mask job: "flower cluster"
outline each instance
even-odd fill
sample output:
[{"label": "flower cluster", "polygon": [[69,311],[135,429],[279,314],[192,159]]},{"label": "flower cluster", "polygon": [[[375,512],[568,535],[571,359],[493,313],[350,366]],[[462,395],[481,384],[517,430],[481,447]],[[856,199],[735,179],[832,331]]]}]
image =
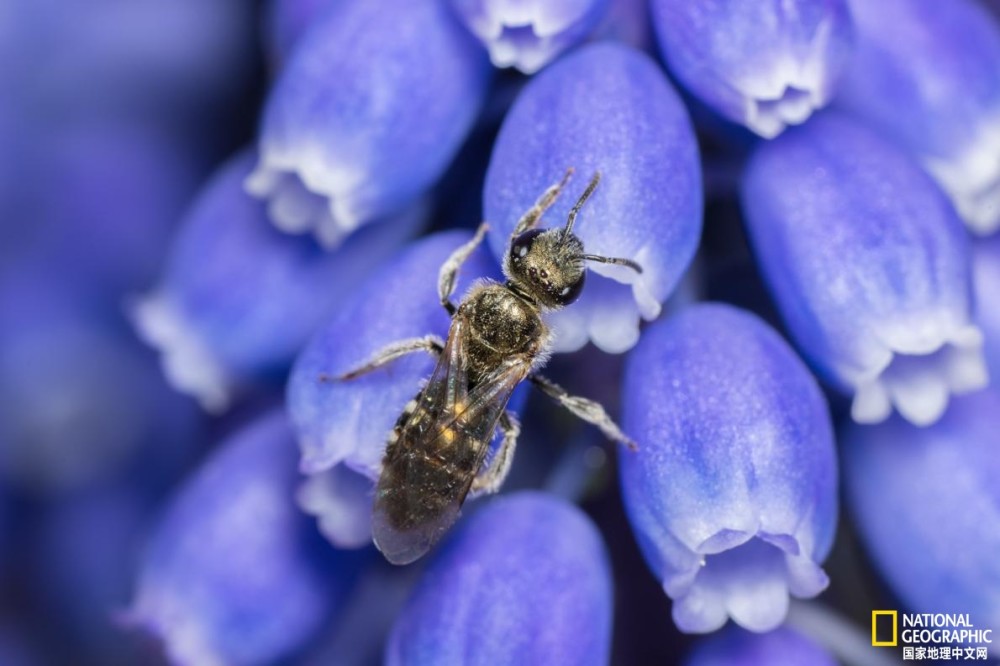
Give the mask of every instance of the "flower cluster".
[{"label": "flower cluster", "polygon": [[[988,0],[214,0],[89,3],[37,0],[0,9],[0,571],[0,663],[347,664],[884,664],[900,656],[869,645],[870,610],[965,614],[977,628],[1000,630],[1000,387],[1000,212],[1000,7]],[[421,561],[401,568],[380,534]]]}]

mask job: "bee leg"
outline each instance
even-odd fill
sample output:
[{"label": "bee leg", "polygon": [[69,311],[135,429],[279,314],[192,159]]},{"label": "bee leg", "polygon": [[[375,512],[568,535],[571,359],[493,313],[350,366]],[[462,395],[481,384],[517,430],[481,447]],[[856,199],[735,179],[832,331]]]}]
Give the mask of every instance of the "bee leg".
[{"label": "bee leg", "polygon": [[548,208],[550,208],[556,200],[574,172],[574,168],[570,167],[567,170],[561,181],[551,186],[541,195],[532,208],[527,211],[519,220],[512,233],[511,239],[537,226],[542,216]]},{"label": "bee leg", "polygon": [[497,492],[508,475],[513,459],[513,454],[520,431],[520,425],[516,417],[506,410],[501,416],[499,425],[503,435],[503,439],[496,453],[485,468],[481,471],[473,481],[471,488],[471,494],[491,494]]},{"label": "bee leg", "polygon": [[443,351],[444,343],[439,337],[431,335],[420,338],[414,338],[398,341],[383,348],[378,352],[367,362],[363,365],[340,375],[335,376],[324,373],[320,374],[319,379],[322,382],[351,380],[377,369],[403,356],[414,352],[423,351],[430,353],[436,357]]},{"label": "bee leg", "polygon": [[546,394],[579,418],[598,427],[606,437],[634,451],[638,448],[634,441],[624,434],[619,427],[610,417],[600,403],[578,396],[570,395],[560,386],[544,376],[537,374],[532,374],[528,378]]},{"label": "bee leg", "polygon": [[456,307],[450,299],[455,289],[458,272],[461,266],[482,242],[489,227],[484,221],[478,228],[475,235],[471,240],[454,251],[440,268],[438,282],[438,288],[441,304],[448,311],[449,315],[455,315]]}]

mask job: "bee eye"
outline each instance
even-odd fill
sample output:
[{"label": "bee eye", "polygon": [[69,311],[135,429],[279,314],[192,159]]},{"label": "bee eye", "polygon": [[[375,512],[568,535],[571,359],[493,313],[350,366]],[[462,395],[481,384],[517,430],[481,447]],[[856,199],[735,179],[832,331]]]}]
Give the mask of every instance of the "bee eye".
[{"label": "bee eye", "polygon": [[531,250],[534,240],[543,230],[539,229],[534,229],[519,235],[512,243],[510,249],[510,259],[512,263],[517,264],[528,255]]},{"label": "bee eye", "polygon": [[577,300],[581,294],[585,282],[586,272],[583,272],[575,282],[569,285],[563,286],[556,292],[552,294],[553,299],[559,304],[564,306],[571,304]]}]

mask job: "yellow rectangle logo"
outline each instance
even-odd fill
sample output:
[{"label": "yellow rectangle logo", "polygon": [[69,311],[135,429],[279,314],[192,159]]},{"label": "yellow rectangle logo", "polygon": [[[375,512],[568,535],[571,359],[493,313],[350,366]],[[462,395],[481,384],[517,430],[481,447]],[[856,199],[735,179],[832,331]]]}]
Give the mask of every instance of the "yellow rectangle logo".
[{"label": "yellow rectangle logo", "polygon": [[[885,647],[893,647],[897,645],[898,614],[896,610],[873,610],[871,613],[872,623],[871,634],[872,646]],[[891,640],[878,641],[878,617],[885,616],[891,617],[892,621],[892,627]]]}]

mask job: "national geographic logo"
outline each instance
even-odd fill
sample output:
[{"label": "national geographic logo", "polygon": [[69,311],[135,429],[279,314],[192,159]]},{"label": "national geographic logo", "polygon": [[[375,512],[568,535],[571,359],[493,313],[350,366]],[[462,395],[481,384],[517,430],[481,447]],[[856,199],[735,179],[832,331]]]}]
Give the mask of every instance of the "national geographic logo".
[{"label": "national geographic logo", "polygon": [[873,647],[895,647],[902,643],[902,657],[904,661],[917,660],[947,661],[962,660],[989,660],[988,647],[992,642],[992,629],[975,627],[968,614],[935,613],[901,614],[894,610],[872,610],[871,643]]},{"label": "national geographic logo", "polygon": [[872,625],[871,626],[872,646],[879,647],[893,647],[897,646],[898,638],[898,612],[895,610],[873,610],[871,614]]}]

